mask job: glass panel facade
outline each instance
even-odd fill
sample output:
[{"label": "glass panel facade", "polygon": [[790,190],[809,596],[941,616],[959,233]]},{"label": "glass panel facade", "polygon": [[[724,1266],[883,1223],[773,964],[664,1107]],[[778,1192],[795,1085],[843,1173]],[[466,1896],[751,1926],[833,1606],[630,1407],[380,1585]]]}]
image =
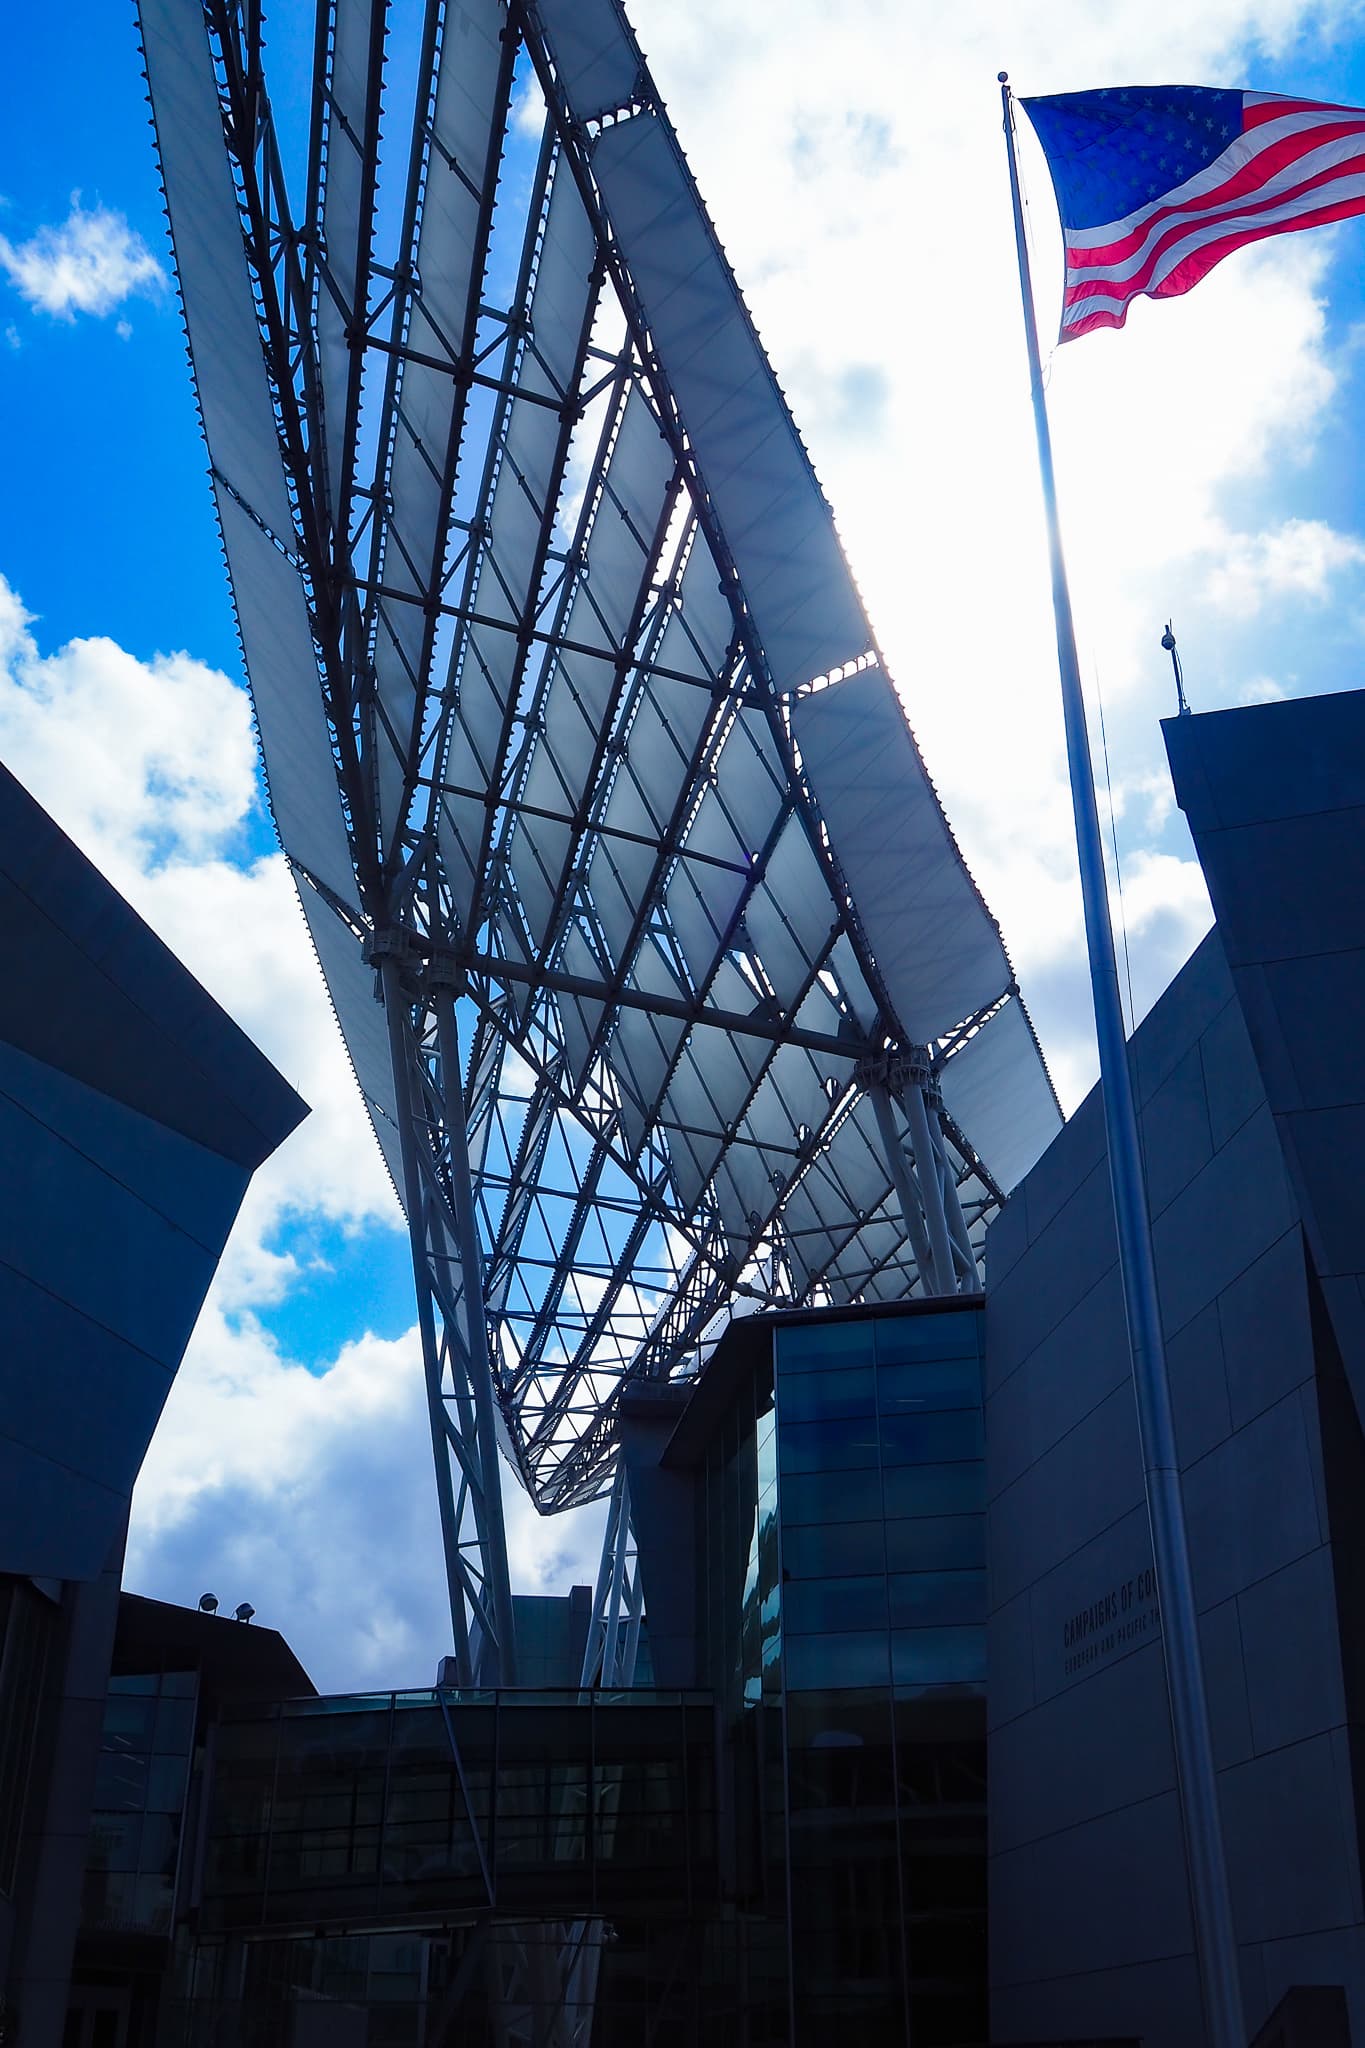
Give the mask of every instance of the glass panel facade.
[{"label": "glass panel facade", "polygon": [[778,1448],[770,1381],[761,1375],[742,1379],[736,1401],[707,1448],[697,1478],[697,1612],[701,1622],[704,1676],[728,1714],[779,1696],[780,1615],[778,1521]]},{"label": "glass panel facade", "polygon": [[489,1911],[568,1919],[601,1911],[679,1910],[717,1895],[715,1723],[709,1696],[636,1690],[618,1695],[515,1692],[467,1696],[420,1693],[287,1702],[267,1710],[225,1710],[218,1729],[200,1918],[204,1932],[305,1929],[348,1922],[421,1920]]},{"label": "glass panel facade", "polygon": [[979,1309],[958,1307],[774,1327],[774,1367],[779,1477],[781,1670],[784,1684],[792,2040],[801,2048],[835,2039],[931,2048],[986,2042],[985,1981],[984,1493]]},{"label": "glass panel facade", "polygon": [[[868,2048],[985,2048],[984,1512],[979,1389],[979,1309],[961,1305],[756,1325],[674,1469],[688,1474],[696,1510],[696,1673],[714,1689],[699,1693],[540,1691],[384,1694],[221,1709],[206,1788],[198,1911],[179,1948],[176,2048],[229,2039],[333,2048],[428,2048],[433,2040],[492,2038],[489,1992],[505,1962],[535,2001],[564,1995],[560,1950],[532,1971],[525,1944],[596,1939],[593,2048],[653,2040],[683,2048],[817,2048],[847,2039]],[[156,1858],[172,1859],[180,1814],[158,1745],[183,1735],[185,1703],[158,1680],[137,1680],[113,1697],[102,1774],[102,1881],[132,1915]],[[554,1615],[530,1638],[546,1670],[565,1659]]]},{"label": "glass panel facade", "polygon": [[82,1928],[88,1932],[170,1935],[173,1925],[182,1827],[197,1708],[197,1676],[192,1672],[111,1677],[106,1702],[82,1901]]}]

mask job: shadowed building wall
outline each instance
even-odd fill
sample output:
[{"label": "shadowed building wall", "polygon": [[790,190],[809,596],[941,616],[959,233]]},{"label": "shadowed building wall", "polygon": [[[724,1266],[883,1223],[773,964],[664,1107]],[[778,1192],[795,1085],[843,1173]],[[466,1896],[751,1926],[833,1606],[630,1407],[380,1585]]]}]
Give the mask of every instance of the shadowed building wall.
[{"label": "shadowed building wall", "polygon": [[[1357,2038],[1365,2031],[1365,1963],[1356,1772],[1365,1450],[1351,1384],[1360,1385],[1360,1050],[1354,987],[1365,973],[1365,700],[1354,696],[1173,721],[1166,727],[1179,798],[1189,817],[1220,921],[1138,1030],[1132,1048],[1248,2022],[1256,2029],[1292,1984],[1345,1985]],[[986,1393],[988,1520],[993,2023],[999,2042],[1123,2037],[1174,2048],[1203,2041],[1155,1594],[1100,1109],[1093,1094],[1017,1190],[988,1240]]]},{"label": "shadowed building wall", "polygon": [[18,2018],[20,2048],[54,2048],[61,2036],[129,1503],[143,1458],[251,1175],[306,1114],[305,1105],[205,991],[5,769],[0,774],[0,1157],[0,1614],[0,1998]]}]

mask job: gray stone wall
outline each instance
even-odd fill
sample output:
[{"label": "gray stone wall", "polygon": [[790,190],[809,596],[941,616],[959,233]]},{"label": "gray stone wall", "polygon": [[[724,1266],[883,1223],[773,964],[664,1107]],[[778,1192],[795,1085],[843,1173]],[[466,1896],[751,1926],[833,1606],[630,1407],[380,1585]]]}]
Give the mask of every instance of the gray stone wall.
[{"label": "gray stone wall", "polygon": [[[988,1237],[986,1398],[993,2029],[998,2042],[1134,2036],[1158,2048],[1195,2048],[1203,2036],[1103,1133],[1098,1096],[1090,1097],[1016,1193]],[[1306,1265],[1299,1213],[1220,942],[1211,934],[1138,1032],[1133,1050],[1249,2028],[1254,2030],[1293,1982],[1345,1983],[1357,2037],[1365,2040],[1365,1936]]]}]

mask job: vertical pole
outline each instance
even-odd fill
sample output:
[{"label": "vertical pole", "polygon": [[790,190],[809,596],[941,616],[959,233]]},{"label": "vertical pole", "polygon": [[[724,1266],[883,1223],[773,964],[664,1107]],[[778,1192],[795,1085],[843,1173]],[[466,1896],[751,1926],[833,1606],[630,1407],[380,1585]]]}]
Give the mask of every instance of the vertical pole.
[{"label": "vertical pole", "polygon": [[582,1688],[590,1688],[604,1667],[604,1638],[608,1593],[616,1553],[617,1519],[620,1512],[624,1479],[624,1461],[618,1449],[618,1465],[615,1473],[603,1538],[580,1680]]},{"label": "vertical pole", "polygon": [[629,1499],[623,1454],[618,1453],[619,1458],[617,1483],[619,1487],[615,1532],[615,1543],[608,1603],[604,1626],[601,1680],[603,1687],[616,1685],[619,1681],[618,1635],[629,1538]]},{"label": "vertical pole", "polygon": [[1230,1897],[1154,1258],[1110,919],[1098,812],[1061,536],[1007,75],[1000,82],[1039,463],[1045,505],[1063,709],[1096,1029],[1113,1202],[1163,1635],[1166,1673],[1195,1930],[1210,2048],[1246,2048],[1236,1936]]},{"label": "vertical pole", "polygon": [[929,1125],[928,1112],[921,1082],[912,1075],[905,1087],[901,1098],[906,1110],[915,1162],[916,1179],[922,1196],[932,1249],[937,1294],[946,1295],[958,1292],[956,1272],[938,1176],[937,1161]]},{"label": "vertical pole", "polygon": [[459,1565],[459,1520],[452,1481],[441,1384],[441,1362],[431,1290],[425,1227],[426,1195],[416,1157],[408,1035],[404,1022],[405,1001],[397,961],[385,957],[381,964],[381,979],[399,1126],[400,1149],[429,1416],[455,1655],[463,1684],[473,1683],[476,1675],[470,1667],[469,1630]]},{"label": "vertical pole", "polygon": [[435,992],[435,1004],[442,1097],[462,1285],[467,1370],[474,1401],[484,1513],[480,1534],[485,1553],[484,1565],[497,1635],[494,1655],[490,1660],[486,1641],[480,1648],[480,1684],[513,1686],[517,1683],[513,1615],[496,1432],[497,1425],[483,1294],[483,1275],[474,1204],[453,992],[448,986]]},{"label": "vertical pole", "polygon": [[929,1295],[941,1291],[937,1286],[928,1234],[905,1152],[896,1129],[889,1090],[885,1082],[875,1081],[869,1089],[882,1148],[896,1191],[907,1235],[913,1250],[924,1294]]},{"label": "vertical pole", "polygon": [[973,1289],[979,1286],[979,1271],[975,1252],[962,1208],[957,1185],[947,1151],[940,1114],[935,1110],[930,1131],[935,1149],[938,1178],[947,1225],[954,1249],[963,1265],[963,1278]]}]

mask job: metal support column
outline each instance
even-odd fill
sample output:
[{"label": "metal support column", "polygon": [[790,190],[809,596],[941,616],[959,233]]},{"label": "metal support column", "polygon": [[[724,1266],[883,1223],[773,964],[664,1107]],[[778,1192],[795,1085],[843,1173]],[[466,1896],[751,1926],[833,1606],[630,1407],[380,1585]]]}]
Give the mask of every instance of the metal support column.
[{"label": "metal support column", "polygon": [[619,1453],[608,1512],[581,1675],[582,1686],[629,1687],[634,1678],[643,1605],[638,1562],[631,1524],[628,1482],[623,1457]]},{"label": "metal support column", "polygon": [[928,1295],[941,1291],[937,1286],[930,1243],[914,1178],[896,1126],[889,1090],[884,1082],[874,1082],[869,1089],[883,1152],[894,1183],[905,1228],[913,1250],[924,1293]]},{"label": "metal support column", "polygon": [[922,1080],[912,1071],[900,1096],[907,1115],[916,1166],[916,1177],[923,1199],[930,1240],[936,1294],[952,1294],[959,1290],[936,1155]]},{"label": "metal support column", "polygon": [[467,1372],[476,1411],[476,1439],[485,1508],[483,1538],[486,1549],[485,1574],[490,1591],[496,1638],[491,1661],[481,1653],[477,1661],[481,1683],[509,1686],[517,1683],[513,1615],[501,1491],[501,1472],[497,1436],[498,1424],[483,1291],[483,1267],[470,1166],[454,990],[448,984],[434,991],[440,1080],[449,1153],[448,1166],[455,1217],[464,1316]]},{"label": "metal support column", "polygon": [[[481,1281],[477,1257],[470,1257],[473,1208],[457,1063],[452,1100],[441,1100],[444,1061],[454,1057],[453,1030],[442,1047],[419,1040],[413,1024],[414,997],[404,988],[400,959],[377,942],[372,955],[380,969],[398,1114],[399,1137],[457,1671],[461,1685],[515,1683],[511,1598],[497,1461],[496,1422],[486,1341],[481,1353],[470,1343],[476,1316],[482,1328]],[[449,1141],[444,1183],[432,1139],[439,1126]],[[467,1209],[464,1248],[447,1184],[459,1207]],[[434,1092],[431,1103],[416,1099],[426,1086]]]},{"label": "metal support column", "polygon": [[404,1190],[436,1481],[439,1513],[456,1663],[462,1684],[474,1682],[470,1655],[469,1620],[460,1565],[460,1515],[457,1509],[446,1430],[441,1353],[430,1275],[426,1227],[426,1194],[416,1151],[417,1142],[410,1093],[406,1008],[397,963],[390,958],[381,962],[381,981],[397,1107]]},{"label": "metal support column", "polygon": [[963,1211],[943,1129],[941,1103],[935,1090],[932,1100],[931,1135],[934,1146],[940,1192],[949,1233],[962,1276],[973,1290],[980,1286],[980,1272]]}]

